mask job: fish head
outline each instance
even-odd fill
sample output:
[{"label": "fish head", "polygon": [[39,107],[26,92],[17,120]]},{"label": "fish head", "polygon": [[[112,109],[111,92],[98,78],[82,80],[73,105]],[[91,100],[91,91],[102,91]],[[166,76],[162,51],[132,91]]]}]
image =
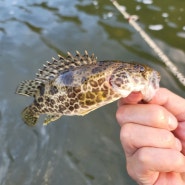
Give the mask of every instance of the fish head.
[{"label": "fish head", "polygon": [[154,95],[156,91],[159,87],[160,75],[157,71],[146,65],[137,64],[133,63],[129,63],[119,62],[119,65],[113,70],[109,80],[110,84],[114,90],[118,93],[120,93],[122,97],[126,97],[127,96],[132,92],[140,92],[143,94],[143,98],[146,102],[147,101],[151,100]]}]

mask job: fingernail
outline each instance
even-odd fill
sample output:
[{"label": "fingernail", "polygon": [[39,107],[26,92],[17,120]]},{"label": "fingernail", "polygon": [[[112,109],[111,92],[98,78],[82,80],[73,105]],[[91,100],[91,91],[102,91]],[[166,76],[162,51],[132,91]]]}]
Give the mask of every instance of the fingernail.
[{"label": "fingernail", "polygon": [[170,129],[173,130],[177,127],[177,121],[175,117],[171,116],[169,116],[168,119],[168,124]]},{"label": "fingernail", "polygon": [[180,151],[182,150],[182,145],[180,141],[178,140],[180,139],[174,138],[176,139],[175,144],[177,150]]}]

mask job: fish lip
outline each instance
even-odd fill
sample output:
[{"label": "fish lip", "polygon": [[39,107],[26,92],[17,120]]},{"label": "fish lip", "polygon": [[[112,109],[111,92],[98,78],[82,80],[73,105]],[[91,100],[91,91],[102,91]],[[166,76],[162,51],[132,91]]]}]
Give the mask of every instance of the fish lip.
[{"label": "fish lip", "polygon": [[161,77],[159,73],[157,71],[153,70],[148,83],[148,86],[143,89],[143,93],[142,94],[146,96],[142,99],[146,102],[147,102],[151,101],[154,96],[155,96],[156,92],[159,88],[160,86],[159,84]]}]

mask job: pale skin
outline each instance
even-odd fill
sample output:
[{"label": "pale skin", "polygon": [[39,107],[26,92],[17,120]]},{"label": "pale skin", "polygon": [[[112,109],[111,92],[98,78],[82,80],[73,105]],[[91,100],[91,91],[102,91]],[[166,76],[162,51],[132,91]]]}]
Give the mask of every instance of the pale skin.
[{"label": "pale skin", "polygon": [[141,93],[132,93],[127,98],[123,98],[118,101],[118,108],[116,116],[118,122],[121,127],[120,138],[126,157],[127,167],[128,174],[140,185],[185,185],[185,99],[164,88],[160,88],[152,100],[148,104],[139,103],[142,99]]}]

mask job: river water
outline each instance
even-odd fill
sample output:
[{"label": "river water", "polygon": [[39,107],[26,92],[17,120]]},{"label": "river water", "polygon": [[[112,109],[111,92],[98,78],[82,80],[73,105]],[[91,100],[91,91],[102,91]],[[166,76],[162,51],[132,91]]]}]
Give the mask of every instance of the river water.
[{"label": "river water", "polygon": [[[80,185],[110,185],[114,184],[119,185],[133,185],[136,183],[131,180],[127,174],[125,166],[124,154],[119,141],[119,127],[115,119],[116,103],[113,103],[97,110],[84,117],[63,117],[57,121],[45,127],[41,126],[41,120],[36,127],[30,128],[23,123],[20,116],[21,110],[31,102],[31,98],[20,96],[14,93],[17,86],[20,81],[34,78],[38,68],[42,68],[42,64],[58,54],[64,54],[69,50],[72,54],[78,49],[82,54],[85,49],[90,53],[95,53],[99,60],[113,59],[117,59],[125,61],[135,61],[150,65],[159,71],[162,75],[161,85],[185,97],[184,93],[185,89],[171,73],[168,69],[148,46],[139,35],[128,23],[115,8],[110,1],[99,0],[26,0],[0,0],[0,7],[0,122],[0,184],[3,185]],[[174,63],[181,73],[185,73],[185,40],[184,1],[180,0],[170,0],[166,1],[156,0],[134,0],[128,1],[120,0],[120,4],[124,5],[130,14],[137,14],[140,18],[139,23],[142,27]]]}]

